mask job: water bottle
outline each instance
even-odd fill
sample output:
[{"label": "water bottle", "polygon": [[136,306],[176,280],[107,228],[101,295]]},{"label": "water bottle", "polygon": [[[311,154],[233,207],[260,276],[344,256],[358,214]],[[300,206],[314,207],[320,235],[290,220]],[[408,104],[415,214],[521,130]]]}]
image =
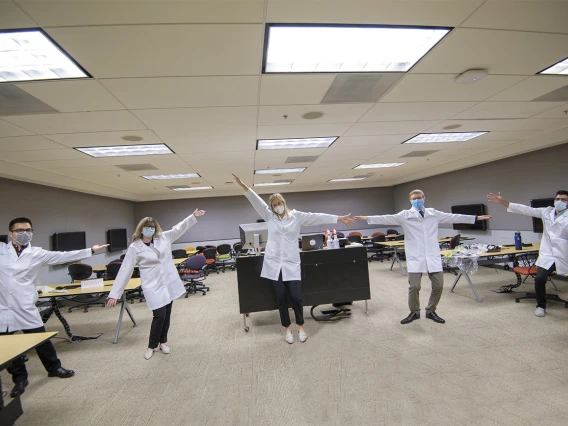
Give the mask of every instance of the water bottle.
[{"label": "water bottle", "polygon": [[518,230],[516,233],[515,231],[514,243],[515,241],[515,249],[517,250],[521,250],[522,248],[522,243],[521,234]]}]

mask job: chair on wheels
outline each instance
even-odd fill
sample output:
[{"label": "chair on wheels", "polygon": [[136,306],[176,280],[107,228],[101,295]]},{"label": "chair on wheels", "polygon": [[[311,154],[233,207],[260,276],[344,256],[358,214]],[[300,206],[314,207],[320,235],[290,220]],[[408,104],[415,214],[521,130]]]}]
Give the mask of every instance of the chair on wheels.
[{"label": "chair on wheels", "polygon": [[[91,265],[80,263],[75,264],[68,265],[68,274],[70,275],[72,282],[86,280],[92,275],[93,271]],[[79,305],[68,308],[68,312],[78,309],[83,308],[84,312],[88,312],[88,307],[99,305],[103,307],[105,306],[105,302],[100,302],[101,298],[100,296],[89,295],[85,295],[83,300],[72,300]]]},{"label": "chair on wheels", "polygon": [[400,233],[396,230],[394,229],[387,229],[387,235],[397,235]]},{"label": "chair on wheels", "polygon": [[177,250],[172,250],[172,255],[174,259],[183,259],[188,257],[185,249],[175,249]]},{"label": "chair on wheels", "polygon": [[[520,259],[524,266],[517,266],[513,268],[513,272],[521,276],[525,276],[522,282],[523,284],[530,277],[536,278],[538,268],[535,264],[536,258],[532,259],[532,261],[529,261],[527,256]],[[568,306],[568,301],[560,298],[557,294],[550,294],[546,293],[546,300],[549,300],[564,303],[566,308]],[[524,296],[520,296],[515,298],[515,302],[520,303],[520,300],[525,299],[536,299],[536,293],[532,292],[527,292]],[[556,275],[556,270],[548,277],[548,281],[550,281],[556,291],[560,291],[554,282],[552,276]]]},{"label": "chair on wheels", "polygon": [[204,255],[196,255],[186,260],[183,271],[180,271],[180,277],[182,280],[186,289],[185,299],[192,293],[202,292],[204,296],[210,289],[201,283],[206,279],[206,259]]},{"label": "chair on wheels", "polygon": [[394,239],[394,241],[403,241],[404,239],[404,234],[398,234]]},{"label": "chair on wheels", "polygon": [[227,265],[228,267],[229,265],[231,270],[235,270],[235,261],[233,257],[232,250],[230,244],[222,244],[217,246],[217,250],[216,263],[221,265],[220,268],[224,274]]},{"label": "chair on wheels", "polygon": [[344,233],[340,232],[336,232],[338,238],[345,238],[345,237]]},{"label": "chair on wheels", "polygon": [[350,235],[347,237],[350,242],[359,243],[363,242],[362,241],[362,239],[361,235]]},{"label": "chair on wheels", "polygon": [[450,249],[454,249],[461,244],[460,243],[461,234],[454,235],[451,239],[449,243]]},{"label": "chair on wheels", "polygon": [[368,253],[372,253],[372,255],[366,259],[370,262],[377,260],[384,261],[382,260],[388,259],[392,256],[392,252],[388,251],[386,247],[382,246],[378,246],[374,243],[379,242],[386,242],[386,237],[384,234],[382,235],[375,236],[371,238],[372,247],[367,249]]},{"label": "chair on wheels", "polygon": [[216,265],[217,249],[215,248],[205,248],[207,249],[203,250],[203,254],[206,260],[206,274],[210,271],[216,271],[218,275],[219,273],[219,269],[217,263]]}]

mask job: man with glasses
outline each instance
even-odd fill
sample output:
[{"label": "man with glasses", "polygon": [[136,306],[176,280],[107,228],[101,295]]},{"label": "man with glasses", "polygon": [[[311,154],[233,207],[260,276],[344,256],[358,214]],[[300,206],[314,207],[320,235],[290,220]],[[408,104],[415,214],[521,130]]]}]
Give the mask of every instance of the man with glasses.
[{"label": "man with glasses", "polygon": [[536,262],[537,272],[535,279],[535,291],[537,303],[535,313],[536,317],[544,317],[546,309],[546,296],[545,285],[550,275],[555,271],[561,274],[568,274],[568,217],[565,213],[568,205],[568,191],[559,189],[554,199],[554,207],[534,208],[519,204],[511,203],[503,199],[500,192],[496,195],[492,193],[487,194],[488,201],[506,206],[509,212],[540,218],[543,222],[543,235],[540,248],[539,256]]},{"label": "man with glasses", "polygon": [[[96,245],[88,249],[66,252],[47,251],[40,248],[31,246],[33,231],[31,220],[21,217],[13,220],[9,223],[9,236],[11,240],[8,244],[0,243],[0,335],[12,334],[19,330],[25,333],[32,333],[45,332],[42,320],[35,304],[37,297],[35,282],[42,266],[72,262],[89,257],[108,245]],[[67,378],[74,375],[74,371],[63,368],[52,343],[48,340],[35,348],[38,355],[47,372],[49,377]],[[12,376],[15,385],[10,396],[15,397],[23,394],[28,383],[28,376],[23,357],[13,360],[12,365],[6,369]]]}]

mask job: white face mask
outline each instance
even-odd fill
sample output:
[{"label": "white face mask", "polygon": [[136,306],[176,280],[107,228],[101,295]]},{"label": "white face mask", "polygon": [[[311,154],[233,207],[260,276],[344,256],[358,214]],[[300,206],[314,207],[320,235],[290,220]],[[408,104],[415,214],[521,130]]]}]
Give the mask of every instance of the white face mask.
[{"label": "white face mask", "polygon": [[280,215],[284,213],[284,207],[283,205],[279,205],[274,208],[274,210],[275,212]]},{"label": "white face mask", "polygon": [[154,235],[155,231],[155,228],[151,227],[144,227],[142,230],[143,237],[150,238]]}]

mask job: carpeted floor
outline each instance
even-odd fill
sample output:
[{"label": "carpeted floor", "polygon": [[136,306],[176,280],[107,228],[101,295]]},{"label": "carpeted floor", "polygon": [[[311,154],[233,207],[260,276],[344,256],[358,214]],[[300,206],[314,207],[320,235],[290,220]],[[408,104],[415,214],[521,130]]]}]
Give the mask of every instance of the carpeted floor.
[{"label": "carpeted floor", "polygon": [[[112,344],[119,309],[92,308],[89,312],[65,313],[74,333],[88,335],[105,332],[98,340],[70,343],[62,339],[53,339],[64,367],[76,370],[76,376],[69,379],[48,378],[35,353],[29,353],[30,384],[22,398],[24,413],[17,425],[139,425],[450,425],[568,425],[568,406],[565,402],[568,385],[568,310],[561,304],[550,302],[546,317],[536,318],[534,301],[514,302],[514,294],[497,294],[489,291],[515,281],[513,273],[482,268],[471,278],[484,302],[478,303],[465,281],[459,283],[454,294],[448,292],[454,275],[445,274],[445,291],[437,311],[448,323],[438,324],[424,318],[404,326],[399,321],[408,314],[406,277],[388,270],[390,263],[370,263],[372,295],[368,316],[364,315],[364,302],[354,302],[352,318],[333,323],[315,323],[305,307],[308,341],[302,344],[296,339],[293,345],[286,344],[277,311],[252,314],[249,319],[250,333],[244,333],[238,305],[236,271],[212,275],[206,280],[211,290],[206,296],[196,295],[174,302],[169,340],[173,351],[168,355],[157,352],[150,360],[143,359],[152,315],[143,302],[130,305],[139,325],[134,329],[126,316],[118,345]],[[60,323],[52,317],[45,327],[65,335]],[[421,294],[423,307],[431,289],[426,278]],[[558,281],[561,297],[568,298],[568,282]],[[11,390],[10,376],[5,371],[1,374],[5,390]],[[516,290],[530,290],[530,283]]]}]

